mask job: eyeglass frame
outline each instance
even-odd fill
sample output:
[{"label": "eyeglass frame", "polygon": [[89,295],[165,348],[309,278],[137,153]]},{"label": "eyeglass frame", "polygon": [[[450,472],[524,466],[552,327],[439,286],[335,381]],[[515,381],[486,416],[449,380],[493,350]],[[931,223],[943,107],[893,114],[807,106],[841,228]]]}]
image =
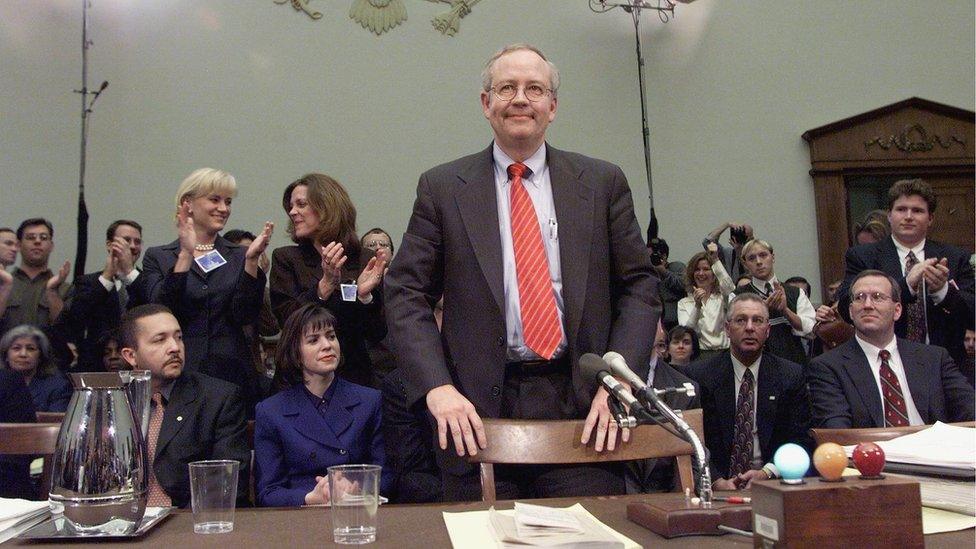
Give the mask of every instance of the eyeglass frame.
[{"label": "eyeglass frame", "polygon": [[761,317],[755,316],[757,317],[743,317],[729,318],[728,321],[729,323],[738,327],[743,327],[747,326],[750,321],[757,327],[761,327],[769,324],[769,318]]},{"label": "eyeglass frame", "polygon": [[870,297],[873,303],[885,303],[890,301],[894,301],[894,299],[891,295],[880,292],[862,292],[864,291],[851,295],[851,302],[861,305],[865,304],[868,297]]},{"label": "eyeglass frame", "polygon": [[[515,88],[514,92],[511,97],[507,98],[502,95],[498,90],[498,86],[493,86],[488,89],[500,100],[508,102],[513,100],[517,97],[520,90],[522,91],[522,95],[529,101],[535,103],[543,100],[548,95],[553,95],[553,90],[540,84],[533,83],[523,86],[517,86],[511,83],[500,85],[502,88],[511,86]],[[542,95],[535,99],[529,96],[528,89],[530,87],[539,87],[542,91]]]}]

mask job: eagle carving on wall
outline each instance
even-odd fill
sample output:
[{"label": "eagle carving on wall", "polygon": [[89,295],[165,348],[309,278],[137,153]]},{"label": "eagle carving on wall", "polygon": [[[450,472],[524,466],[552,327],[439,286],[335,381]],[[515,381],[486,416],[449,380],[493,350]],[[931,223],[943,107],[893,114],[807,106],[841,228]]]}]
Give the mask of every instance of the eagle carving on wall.
[{"label": "eagle carving on wall", "polygon": [[[407,20],[406,7],[403,0],[354,0],[349,11],[350,18],[360,24],[363,28],[372,32],[378,36],[394,28]],[[471,8],[481,0],[427,0],[427,2],[449,4],[451,9],[434,17],[430,22],[436,30],[448,36],[453,36],[458,32],[460,20],[471,12]],[[273,0],[277,5],[289,4],[296,10],[304,13],[314,20],[322,19],[323,14],[309,6],[310,0]]]}]

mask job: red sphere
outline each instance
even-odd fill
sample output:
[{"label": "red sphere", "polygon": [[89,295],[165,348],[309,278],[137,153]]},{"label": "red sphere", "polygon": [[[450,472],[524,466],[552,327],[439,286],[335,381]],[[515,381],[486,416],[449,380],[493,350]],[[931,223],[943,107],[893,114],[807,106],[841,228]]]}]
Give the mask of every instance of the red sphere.
[{"label": "red sphere", "polygon": [[852,458],[856,467],[863,477],[879,477],[885,465],[885,453],[877,444],[870,442],[864,442],[855,447]]}]

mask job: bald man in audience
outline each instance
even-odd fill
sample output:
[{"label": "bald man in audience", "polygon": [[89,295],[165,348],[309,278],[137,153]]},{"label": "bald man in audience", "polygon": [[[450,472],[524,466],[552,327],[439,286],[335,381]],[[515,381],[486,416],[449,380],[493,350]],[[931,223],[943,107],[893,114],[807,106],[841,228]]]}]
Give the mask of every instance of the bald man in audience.
[{"label": "bald man in audience", "polygon": [[183,372],[185,356],[182,330],[175,316],[164,305],[148,304],[133,308],[124,315],[121,329],[122,357],[132,368],[150,370],[152,377],[152,409],[147,441],[151,474],[149,486],[148,505],[186,507],[190,504],[189,462],[218,459],[235,460],[240,463],[237,494],[238,505],[247,504],[250,455],[246,437],[247,424],[243,401],[236,385],[196,372]]},{"label": "bald man in audience", "polygon": [[879,270],[865,270],[855,277],[851,285],[849,313],[856,329],[855,338],[812,361],[807,375],[811,396],[814,427],[845,428],[896,427],[944,422],[969,421],[974,420],[974,391],[943,347],[921,344],[895,336],[895,324],[904,313],[899,281]]}]

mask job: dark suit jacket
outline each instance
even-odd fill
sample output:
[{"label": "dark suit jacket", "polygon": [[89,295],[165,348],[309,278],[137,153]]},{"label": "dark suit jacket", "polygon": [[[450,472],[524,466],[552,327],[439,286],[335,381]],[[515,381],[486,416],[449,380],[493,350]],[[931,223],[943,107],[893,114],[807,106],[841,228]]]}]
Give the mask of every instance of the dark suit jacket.
[{"label": "dark suit jacket", "polygon": [[162,303],[171,309],[181,325],[186,352],[186,370],[200,372],[241,386],[250,416],[258,399],[258,374],[254,367],[243,327],[255,322],[259,317],[262,304],[265,275],[259,268],[256,278],[244,272],[245,249],[218,236],[214,247],[228,262],[222,266],[205,274],[194,261],[189,272],[173,273],[179,250],[179,241],[151,248],[146,252],[143,271],[128,288],[130,295],[135,294],[140,302]]},{"label": "dark suit jacket", "polygon": [[[936,305],[927,297],[928,330],[929,342],[947,349],[950,355],[957,364],[963,364],[966,357],[963,341],[966,329],[974,329],[974,288],[976,284],[973,267],[969,263],[969,254],[954,246],[927,239],[924,248],[925,258],[947,258],[950,278],[956,285],[950,284],[945,300]],[[877,243],[861,245],[848,249],[845,259],[846,265],[845,278],[838,291],[839,312],[849,322],[850,287],[854,279],[862,270],[873,269],[881,270],[899,281],[901,289],[901,301],[903,305],[914,302],[917,298],[912,296],[902,272],[902,265],[892,238],[886,238]],[[903,313],[895,326],[896,336],[905,337],[907,332],[908,315]]]},{"label": "dark suit jacket", "polygon": [[[625,474],[625,479],[628,493],[645,493],[671,491],[676,484],[677,479],[675,473],[675,458],[652,459],[629,461]],[[685,394],[674,393],[665,396],[664,401],[674,410],[688,410],[701,408],[698,386],[694,381],[680,372],[664,360],[659,360],[655,368],[652,386],[657,389],[663,389],[675,387],[682,387],[684,383],[691,382],[695,387],[697,393],[692,398]]]},{"label": "dark suit jacket", "polygon": [[[420,177],[413,212],[401,245],[386,277],[386,311],[399,366],[403,371],[407,400],[413,404],[435,387],[451,383],[469,399],[483,417],[499,417],[507,347],[504,309],[503,264],[496,200],[491,146],[480,152],[429,170]],[[590,407],[593,394],[592,385],[579,377],[578,356],[588,352],[601,354],[610,349],[620,352],[639,375],[646,376],[656,322],[660,311],[652,268],[634,212],[629,188],[621,169],[611,164],[549,147],[547,160],[558,224],[565,330],[578,412],[581,418]],[[443,333],[438,332],[431,309],[440,296],[444,297]]]},{"label": "dark suit jacket", "polygon": [[73,388],[68,378],[60,370],[48,375],[36,375],[27,386],[33,398],[34,410],[40,412],[55,412],[62,413],[66,411],[73,392]]},{"label": "dark suit jacket", "polygon": [[385,452],[381,427],[381,392],[336,377],[333,382],[337,385],[324,417],[315,407],[301,385],[294,386],[263,401],[258,405],[255,423],[255,454],[257,501],[258,506],[303,506],[305,495],[316,486],[315,476],[326,476],[328,466],[348,464],[374,464],[384,466],[380,491],[385,494],[391,486],[392,471],[385,467]]},{"label": "dark suit jacket", "polygon": [[[36,423],[36,417],[31,395],[21,375],[8,369],[0,369],[0,423]],[[0,455],[0,497],[13,498],[34,499],[37,494],[31,483],[30,474],[31,456],[14,456]]]},{"label": "dark suit jacket", "polygon": [[[786,443],[796,443],[811,451],[812,442],[807,433],[810,423],[810,408],[808,391],[801,366],[766,352],[761,358],[757,383],[756,426],[763,462],[770,463],[777,448]],[[730,458],[734,428],[735,404],[735,378],[730,352],[726,351],[719,355],[688,365],[685,373],[699,384],[704,419],[705,443],[708,448],[713,479],[730,477]]]},{"label": "dark suit jacket", "polygon": [[238,388],[232,384],[198,373],[185,371],[174,382],[164,414],[152,466],[158,481],[175,506],[186,507],[190,504],[189,463],[194,461],[220,459],[240,461],[237,496],[238,505],[247,505],[250,453],[246,436],[247,422],[243,402]]},{"label": "dark suit jacket", "polygon": [[[855,428],[884,427],[883,404],[869,362],[857,340],[852,340],[814,359],[809,368],[808,379],[812,404],[813,426],[827,428]],[[897,343],[912,399],[924,423],[970,421],[974,420],[974,391],[943,348],[897,338]]]},{"label": "dark suit jacket", "polygon": [[124,310],[121,306],[117,289],[107,290],[99,280],[100,271],[83,275],[75,280],[68,292],[64,307],[54,327],[69,341],[75,343],[78,349],[78,366],[81,371],[103,371],[102,350],[98,341],[108,333],[119,328]]},{"label": "dark suit jacket", "polygon": [[384,377],[382,383],[383,407],[383,430],[386,447],[387,465],[394,474],[392,499],[398,503],[425,503],[439,501],[443,498],[441,475],[434,452],[434,435],[424,402],[418,401],[412,406],[408,405],[403,384],[402,370],[396,368]]},{"label": "dark suit jacket", "polygon": [[[338,371],[338,375],[361,385],[371,385],[373,381],[370,356],[367,349],[367,341],[377,343],[386,336],[386,325],[382,310],[382,291],[380,286],[372,292],[373,300],[368,306],[358,301],[350,302],[343,301],[339,289],[335,290],[324,304],[337,319],[336,330],[344,360]],[[276,248],[273,253],[270,278],[272,310],[282,327],[290,314],[306,303],[319,303],[317,285],[322,276],[321,257],[311,244]],[[356,278],[359,273],[360,257],[351,256],[343,269],[343,281]]]}]

